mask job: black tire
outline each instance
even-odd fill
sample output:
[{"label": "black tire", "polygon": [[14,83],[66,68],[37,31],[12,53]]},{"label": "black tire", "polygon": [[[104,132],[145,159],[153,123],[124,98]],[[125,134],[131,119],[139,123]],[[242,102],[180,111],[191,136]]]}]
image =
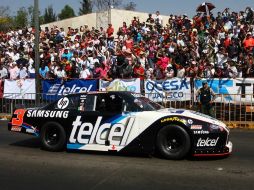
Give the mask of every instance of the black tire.
[{"label": "black tire", "polygon": [[57,151],[61,151],[65,148],[66,144],[66,133],[64,129],[59,123],[53,122],[49,122],[45,124],[41,129],[40,137],[42,145],[42,148],[46,150],[55,152]]},{"label": "black tire", "polygon": [[160,154],[167,159],[171,159],[176,160],[182,159],[189,153],[191,145],[190,137],[186,130],[181,127],[180,126],[171,124],[171,125],[166,126],[159,130],[156,141],[156,146]]}]

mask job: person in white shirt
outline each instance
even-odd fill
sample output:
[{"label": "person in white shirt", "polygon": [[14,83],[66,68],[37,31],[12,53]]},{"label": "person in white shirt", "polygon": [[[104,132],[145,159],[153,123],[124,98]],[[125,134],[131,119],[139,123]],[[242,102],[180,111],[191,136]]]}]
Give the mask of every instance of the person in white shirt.
[{"label": "person in white shirt", "polygon": [[27,69],[25,65],[20,64],[19,67],[20,68],[19,73],[19,77],[20,79],[24,79],[28,77],[28,73]]},{"label": "person in white shirt", "polygon": [[8,72],[6,68],[4,67],[2,63],[0,63],[0,80],[4,79],[8,77]]},{"label": "person in white shirt", "polygon": [[161,25],[162,27],[162,22],[163,20],[161,16],[159,11],[156,11],[156,16],[154,18],[156,26],[157,25]]},{"label": "person in white shirt", "polygon": [[90,78],[91,75],[89,69],[88,70],[85,64],[83,66],[82,64],[82,69],[80,73],[80,77],[78,78],[82,79],[86,79]]}]

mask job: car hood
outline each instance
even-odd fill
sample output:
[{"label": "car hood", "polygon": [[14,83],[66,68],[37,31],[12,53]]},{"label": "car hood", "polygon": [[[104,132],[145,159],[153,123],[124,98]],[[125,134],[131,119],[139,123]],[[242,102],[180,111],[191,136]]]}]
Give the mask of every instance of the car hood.
[{"label": "car hood", "polygon": [[217,119],[207,115],[203,114],[202,113],[191,110],[181,109],[168,108],[164,109],[161,109],[157,111],[160,112],[167,113],[171,115],[184,116],[186,117],[195,119],[200,120],[216,125],[221,126],[227,128],[225,124]]}]

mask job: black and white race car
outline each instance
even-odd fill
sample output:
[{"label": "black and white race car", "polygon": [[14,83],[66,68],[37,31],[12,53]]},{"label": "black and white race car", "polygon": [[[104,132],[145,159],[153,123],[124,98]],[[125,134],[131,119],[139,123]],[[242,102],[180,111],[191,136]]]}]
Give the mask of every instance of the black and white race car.
[{"label": "black and white race car", "polygon": [[182,159],[188,155],[199,156],[222,156],[229,155],[232,151],[232,144],[229,140],[229,130],[225,124],[216,119],[200,113],[188,110],[180,109],[166,109],[144,97],[130,92],[91,92],[68,95],[42,108],[36,109],[16,109],[7,128],[12,131],[32,134],[39,137],[43,148],[49,151],[58,151],[66,149],[101,151],[107,151],[126,152],[135,151],[152,154],[157,150],[162,156],[168,159]]}]

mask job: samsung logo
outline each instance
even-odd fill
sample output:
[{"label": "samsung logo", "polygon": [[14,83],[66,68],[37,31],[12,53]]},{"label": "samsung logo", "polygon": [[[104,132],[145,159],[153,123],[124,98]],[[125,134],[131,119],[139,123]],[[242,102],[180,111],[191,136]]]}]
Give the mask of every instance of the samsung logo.
[{"label": "samsung logo", "polygon": [[69,111],[60,111],[44,110],[28,110],[27,113],[27,115],[25,116],[30,117],[40,117],[44,118],[42,117],[49,118],[47,117],[54,118],[68,118]]}]

